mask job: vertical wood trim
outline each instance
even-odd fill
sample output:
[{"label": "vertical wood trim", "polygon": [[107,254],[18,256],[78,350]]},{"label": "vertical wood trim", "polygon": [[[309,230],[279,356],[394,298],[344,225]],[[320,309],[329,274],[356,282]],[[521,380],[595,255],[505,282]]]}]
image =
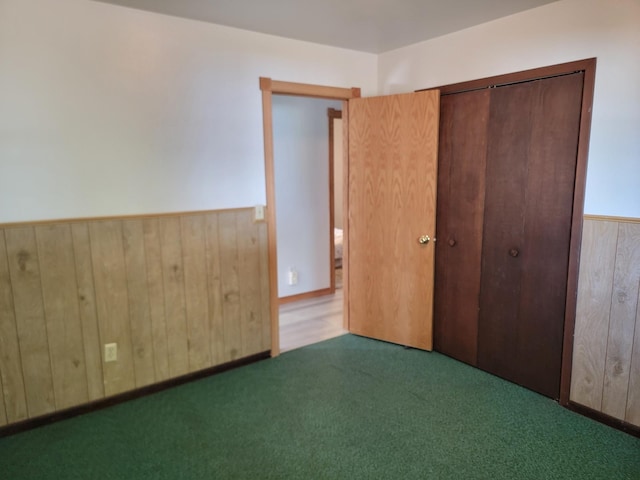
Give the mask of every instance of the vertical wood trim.
[{"label": "vertical wood trim", "polygon": [[597,60],[593,58],[578,62],[584,73],[582,102],[577,154],[571,231],[565,312],[560,392],[560,404],[566,407],[569,403],[572,381],[572,367],[575,329],[577,312],[579,272],[582,240],[582,236],[584,205],[589,146]]},{"label": "vertical wood trim", "polygon": [[[92,222],[89,227],[98,319],[101,343],[100,347],[103,364],[105,396],[110,396],[135,388],[135,379],[132,349],[125,261],[124,257],[122,221],[108,221],[106,222]],[[117,362],[104,362],[104,345],[109,343],[117,343]]]},{"label": "vertical wood trim", "polygon": [[334,165],[334,122],[335,118],[340,118],[337,113],[338,111],[332,108],[328,108],[328,127],[329,161],[328,165],[329,169],[329,250],[329,263],[330,281],[329,294],[335,293],[335,237],[334,233],[335,223],[335,193],[334,176],[335,172]]},{"label": "vertical wood trim", "polygon": [[570,400],[600,412],[602,405],[607,338],[609,329],[612,290],[618,233],[618,224],[613,222],[599,222],[586,220],[584,224],[583,235],[582,258],[575,329],[575,345],[573,351],[573,367]]},{"label": "vertical wood trim", "polygon": [[206,216],[206,251],[207,273],[207,280],[209,311],[209,338],[212,360],[216,365],[225,362],[225,357],[224,319],[222,308],[221,277],[221,264],[218,225],[218,215],[212,214]]},{"label": "vertical wood trim", "polygon": [[147,273],[143,224],[142,220],[125,220],[123,224],[123,236],[125,267],[129,305],[129,312],[132,348],[133,352],[133,364],[135,372],[136,387],[148,386],[156,381],[149,296],[147,281]]},{"label": "vertical wood trim", "polygon": [[342,262],[343,284],[343,326],[344,330],[349,331],[349,231],[350,216],[349,211],[349,167],[350,163],[349,158],[349,102],[345,100],[342,102],[343,152],[343,179],[342,183],[343,195],[343,257]]},{"label": "vertical wood trim", "polygon": [[13,286],[13,298],[23,371],[28,411],[30,417],[49,413],[55,410],[55,403],[49,345],[47,336],[40,275],[40,269],[35,234],[33,226],[5,230],[5,234],[11,281]]},{"label": "vertical wood trim", "polygon": [[70,225],[39,226],[35,228],[36,238],[40,261],[44,311],[46,312],[46,333],[49,341],[53,384],[56,401],[56,409],[64,409],[87,402],[89,398],[83,346],[83,338],[78,299],[73,242]]},{"label": "vertical wood trim", "polygon": [[78,289],[79,311],[82,328],[83,343],[89,400],[93,401],[104,397],[103,373],[99,330],[90,243],[88,225],[83,223],[71,224],[77,285]]},{"label": "vertical wood trim", "polygon": [[188,329],[189,367],[190,371],[200,370],[213,365],[211,352],[210,339],[209,308],[206,267],[205,224],[205,217],[201,215],[181,217],[181,224],[184,270],[184,284],[186,304],[186,314]]},{"label": "vertical wood trim", "polygon": [[634,332],[638,307],[637,301],[639,293],[640,275],[640,225],[618,223],[618,239],[614,273],[608,340],[606,350],[602,412],[615,418],[625,420],[628,392],[629,388]]},{"label": "vertical wood trim", "polygon": [[270,309],[270,300],[271,298],[269,276],[269,259],[267,225],[261,222],[258,227],[259,231],[260,265],[260,296],[261,308],[262,330],[262,346],[261,351],[266,351],[271,349],[272,328]]},{"label": "vertical wood trim", "polygon": [[173,377],[189,373],[188,337],[184,285],[184,272],[182,258],[182,246],[180,224],[180,218],[161,218],[159,224],[164,293],[164,306],[166,318],[168,347],[169,369],[169,376]]},{"label": "vertical wood trim", "polygon": [[273,134],[272,95],[270,90],[262,89],[263,126],[265,167],[266,192],[267,206],[267,229],[269,268],[269,278],[271,329],[271,356],[275,357],[280,354],[279,335],[279,310],[277,276],[277,250],[276,225],[275,180]]},{"label": "vertical wood trim", "polygon": [[[0,427],[6,425],[7,423],[7,417],[3,395],[0,395]],[[4,391],[3,383],[2,382],[2,375],[0,375],[0,392]]]},{"label": "vertical wood trim", "polygon": [[18,337],[16,319],[13,300],[13,289],[10,278],[8,258],[5,239],[5,231],[0,229],[0,377],[2,381],[2,390],[3,406],[6,412],[6,419],[8,423],[24,420],[28,417],[26,394],[23,376],[23,368]]}]

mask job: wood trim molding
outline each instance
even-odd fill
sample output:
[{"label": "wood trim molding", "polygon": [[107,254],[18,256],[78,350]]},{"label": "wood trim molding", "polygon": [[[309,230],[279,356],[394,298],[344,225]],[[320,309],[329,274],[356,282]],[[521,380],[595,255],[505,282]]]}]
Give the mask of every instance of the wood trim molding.
[{"label": "wood trim molding", "polygon": [[[509,84],[568,74],[579,71],[585,71],[585,76],[588,70],[595,70],[596,58],[590,58],[571,62],[505,74],[474,80],[461,82],[453,84],[437,87],[433,87],[441,90],[441,95],[445,95]],[[416,91],[429,90],[433,88],[422,89]],[[585,77],[585,88],[588,86]]]},{"label": "wood trim molding", "polygon": [[274,94],[279,94],[296,96],[300,96],[329,99],[346,100],[353,98],[359,98],[361,94],[360,88],[353,87],[349,88],[334,87],[300,83],[280,81],[273,80],[266,77],[260,77],[260,88],[263,92],[268,91]]},{"label": "wood trim molding", "polygon": [[[266,189],[267,207],[269,266],[271,329],[271,354],[273,358],[280,354],[279,335],[279,300],[277,280],[277,249],[276,226],[275,181],[273,139],[272,95],[277,94],[339,100],[343,100],[343,113],[348,104],[347,100],[360,97],[360,88],[345,88],[277,81],[267,77],[259,77],[259,86],[262,93],[262,102]],[[345,172],[347,172],[348,157],[344,156]],[[345,224],[344,239],[346,252],[346,244],[347,230]],[[348,152],[346,147],[347,137],[343,137],[344,149]],[[345,283],[347,273],[343,260]],[[346,304],[347,290],[345,286],[345,304]],[[345,197],[345,213],[348,204]]]},{"label": "wood trim molding", "polygon": [[585,214],[584,217],[585,220],[604,221],[608,221],[622,223],[640,223],[640,218],[628,217],[606,216],[601,215],[597,215]]},{"label": "wood trim molding", "polygon": [[579,414],[605,424],[611,427],[622,431],[636,437],[640,438],[640,427],[618,419],[598,411],[571,401],[566,406],[566,408]]},{"label": "wood trim molding", "polygon": [[[584,75],[582,106],[579,132],[570,244],[564,329],[559,403],[567,407],[569,403],[573,349],[573,339],[577,302],[578,279],[586,180],[587,165],[596,69],[596,58],[581,60],[480,79],[436,87],[444,95],[469,91],[569,74],[582,71]],[[434,88],[428,88],[416,91],[430,90]]]},{"label": "wood trim molding", "polygon": [[343,149],[343,249],[343,258],[342,262],[343,276],[343,328],[349,332],[349,249],[349,149],[349,102],[345,99],[342,103]]},{"label": "wood trim molding", "polygon": [[13,222],[0,223],[0,228],[18,228],[28,226],[33,226],[74,223],[82,223],[99,221],[122,220],[136,220],[152,218],[178,217],[192,215],[228,212],[235,212],[247,210],[253,210],[254,207],[241,207],[237,208],[205,210],[187,211],[180,212],[158,213],[107,216],[91,217],[63,218],[57,219]]},{"label": "wood trim molding", "polygon": [[330,288],[327,288],[303,293],[284,297],[279,298],[279,305],[282,305],[302,300],[310,299],[332,294],[335,291]]}]

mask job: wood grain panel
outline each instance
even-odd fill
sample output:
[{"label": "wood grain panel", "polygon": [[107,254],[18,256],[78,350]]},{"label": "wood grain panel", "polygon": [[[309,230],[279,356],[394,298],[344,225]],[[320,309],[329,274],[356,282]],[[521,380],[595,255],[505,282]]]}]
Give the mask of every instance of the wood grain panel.
[{"label": "wood grain panel", "polygon": [[[123,238],[122,221],[107,221],[105,222],[92,222],[89,226],[97,310],[102,354],[105,395],[109,396],[133,389],[135,385],[135,372],[133,362],[127,288],[126,269],[123,248]],[[117,343],[118,360],[114,362],[104,362],[104,344]]]},{"label": "wood grain panel", "polygon": [[531,142],[528,154],[524,239],[519,257],[523,273],[521,284],[518,324],[518,337],[514,339],[518,349],[518,377],[523,385],[556,400],[560,395],[560,381],[569,258],[578,139],[582,96],[583,73],[576,74],[547,79],[536,82],[531,114],[532,120]]},{"label": "wood grain panel", "polygon": [[155,372],[157,382],[170,378],[167,331],[164,298],[164,285],[162,265],[162,253],[160,241],[159,224],[159,219],[144,219],[143,224],[143,230],[146,260],[147,276],[147,286],[148,290]]},{"label": "wood grain panel", "polygon": [[13,289],[14,304],[27,402],[29,417],[49,413],[55,410],[55,403],[50,356],[42,296],[39,261],[34,229],[30,227],[5,230],[9,267]]},{"label": "wood grain panel", "polygon": [[88,400],[95,400],[105,397],[104,388],[102,362],[101,345],[98,322],[90,242],[88,226],[86,223],[74,223],[70,225],[72,234],[76,275],[78,290],[79,312],[82,328],[83,345],[85,362],[85,369],[87,374]]},{"label": "wood grain panel", "polygon": [[26,419],[28,415],[23,373],[13,300],[13,289],[10,278],[4,230],[0,230],[0,378],[2,382],[2,404],[6,412],[7,423],[11,423]]},{"label": "wood grain panel", "polygon": [[237,225],[237,215],[233,213],[221,213],[218,218],[218,226],[220,257],[221,279],[222,307],[224,322],[224,336],[225,342],[224,361],[234,360],[241,356],[243,343],[242,338],[242,325],[240,305],[239,266],[238,240]]},{"label": "wood grain panel", "polygon": [[147,279],[143,224],[142,220],[127,220],[122,222],[123,228],[123,241],[127,283],[130,326],[136,386],[142,387],[156,382],[150,307]]},{"label": "wood grain panel", "polygon": [[201,215],[181,217],[181,230],[183,253],[186,308],[188,331],[189,365],[190,371],[196,371],[213,365],[210,344],[210,326],[207,277],[206,232],[205,217]]},{"label": "wood grain panel", "polygon": [[256,272],[260,272],[260,266],[259,233],[254,225],[251,212],[238,212],[236,218],[238,253],[238,275],[241,301],[240,310],[242,329],[242,356],[246,356],[261,352],[262,347],[261,294],[260,283],[256,278]]},{"label": "wood grain panel", "polygon": [[224,362],[226,358],[224,332],[224,322],[222,306],[221,265],[218,226],[218,215],[214,214],[208,214],[205,219],[207,282],[207,293],[209,308],[209,341],[213,364],[219,364]]},{"label": "wood grain panel", "polygon": [[349,107],[349,257],[349,330],[354,333],[391,342],[429,350],[432,346],[434,244],[419,245],[417,239],[422,235],[435,236],[439,92],[431,91],[418,94],[398,95],[352,100]]},{"label": "wood grain panel", "polygon": [[164,302],[167,330],[169,369],[170,377],[186,374],[189,370],[189,360],[188,337],[184,285],[184,273],[182,257],[182,246],[180,222],[180,218],[161,218],[160,223],[160,236],[162,256],[162,265],[164,292]]},{"label": "wood grain panel", "polygon": [[57,410],[85,403],[89,400],[82,330],[79,308],[73,242],[70,225],[40,226],[35,228],[40,262],[42,289],[46,319],[48,341],[50,348],[51,365],[54,391]]},{"label": "wood grain panel", "polygon": [[[635,330],[634,335],[629,378],[630,378],[627,399],[627,405],[625,417],[625,421],[640,427],[640,292],[639,290],[637,301],[638,306],[635,323]],[[640,269],[640,263],[635,266]]]},{"label": "wood grain panel", "polygon": [[624,223],[619,223],[617,249],[614,274],[609,329],[604,376],[604,386],[602,402],[602,412],[611,416],[624,420],[626,415],[634,337],[634,331],[637,327],[636,320],[640,280],[640,224]]},{"label": "wood grain panel", "polygon": [[618,236],[618,224],[614,222],[606,222],[585,220],[583,227],[583,238],[579,279],[579,287],[575,329],[570,400],[601,412],[607,342],[605,340],[608,336],[615,261]]},{"label": "wood grain panel", "polygon": [[531,110],[536,84],[525,83],[492,90],[487,151],[486,184],[482,261],[480,307],[478,333],[478,367],[517,383],[519,366],[518,323],[519,302],[523,270],[521,259],[510,255],[511,250],[523,251],[524,240],[527,170],[532,128]]},{"label": "wood grain panel", "polygon": [[441,99],[437,214],[438,242],[436,246],[434,336],[434,347],[438,351],[472,365],[477,365],[478,318],[482,248],[482,236],[484,209],[487,130],[489,109],[490,90],[483,90],[446,96]]}]

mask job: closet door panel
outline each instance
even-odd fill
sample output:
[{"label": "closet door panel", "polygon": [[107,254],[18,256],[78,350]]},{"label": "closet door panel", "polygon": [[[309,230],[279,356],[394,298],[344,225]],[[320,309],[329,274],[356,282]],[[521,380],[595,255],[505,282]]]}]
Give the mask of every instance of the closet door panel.
[{"label": "closet door panel", "polygon": [[518,383],[519,331],[518,322],[523,262],[528,253],[523,250],[525,239],[525,212],[528,158],[530,150],[532,121],[529,112],[535,93],[535,83],[524,83],[492,89],[487,152],[486,185],[479,322],[478,343],[478,367]]},{"label": "closet door panel", "polygon": [[479,304],[483,217],[485,188],[486,146],[490,91],[484,90],[443,96],[441,100],[437,220],[438,240],[436,247],[434,338],[436,350],[469,364],[477,365],[478,312]]},{"label": "closet door panel", "polygon": [[581,104],[583,77],[583,73],[547,79],[537,82],[535,96],[532,106],[532,129],[526,189],[525,240],[523,245],[521,294],[518,338],[515,342],[518,346],[519,382],[538,392],[553,398],[558,398],[559,394],[564,321],[575,173]]}]

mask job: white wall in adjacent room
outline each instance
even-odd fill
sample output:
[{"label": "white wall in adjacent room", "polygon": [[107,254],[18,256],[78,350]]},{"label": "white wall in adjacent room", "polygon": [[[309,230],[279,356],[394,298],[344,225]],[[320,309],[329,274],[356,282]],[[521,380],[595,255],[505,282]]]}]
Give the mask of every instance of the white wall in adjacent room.
[{"label": "white wall in adjacent room", "polygon": [[564,0],[515,15],[380,55],[379,60],[379,91],[386,94],[411,91],[593,57],[597,57],[596,85],[592,121],[585,208],[587,214],[640,217],[640,0]]},{"label": "white wall in adjacent room", "polygon": [[[291,96],[273,95],[273,121],[278,270],[278,288],[280,297],[284,297],[329,288],[331,271],[330,265],[329,194],[329,145],[328,108],[340,109],[343,102]],[[298,284],[288,285],[288,271],[293,268],[298,272]]]},{"label": "white wall in adjacent room", "polygon": [[280,80],[348,87],[361,87],[365,95],[376,94],[377,59],[375,55],[328,47],[86,0],[0,0],[0,222],[169,212],[242,207],[265,203],[265,190],[260,75]]}]

